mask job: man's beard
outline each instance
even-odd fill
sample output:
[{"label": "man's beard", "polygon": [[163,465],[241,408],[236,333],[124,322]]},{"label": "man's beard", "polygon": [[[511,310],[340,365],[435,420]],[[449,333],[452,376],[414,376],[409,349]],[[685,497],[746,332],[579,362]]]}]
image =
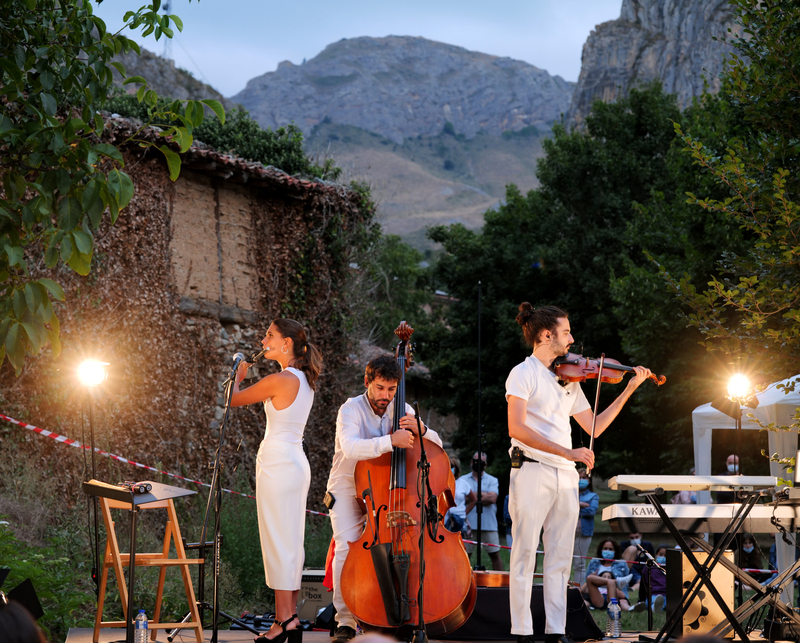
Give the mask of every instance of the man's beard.
[{"label": "man's beard", "polygon": [[387,399],[383,399],[377,400],[368,394],[368,398],[370,402],[375,408],[382,409],[386,409],[392,400]]},{"label": "man's beard", "polygon": [[558,356],[565,356],[569,353],[569,348],[571,344],[562,344],[554,338],[550,342],[550,348],[553,353]]}]

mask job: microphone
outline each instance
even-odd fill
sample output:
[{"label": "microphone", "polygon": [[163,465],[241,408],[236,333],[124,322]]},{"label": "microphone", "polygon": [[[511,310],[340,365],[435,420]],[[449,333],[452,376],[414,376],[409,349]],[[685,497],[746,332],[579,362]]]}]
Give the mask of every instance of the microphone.
[{"label": "microphone", "polygon": [[263,354],[270,349],[263,349],[257,353],[253,353],[250,357],[245,360],[244,361],[249,364],[253,364],[260,359]]},{"label": "microphone", "polygon": [[233,357],[233,362],[232,369],[233,371],[237,370],[239,366],[242,362],[246,361],[244,354],[240,352],[236,352]]}]

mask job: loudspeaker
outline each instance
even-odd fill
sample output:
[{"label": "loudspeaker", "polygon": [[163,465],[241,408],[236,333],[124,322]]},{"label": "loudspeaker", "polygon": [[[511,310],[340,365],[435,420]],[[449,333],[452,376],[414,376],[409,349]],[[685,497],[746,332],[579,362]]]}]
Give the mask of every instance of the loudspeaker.
[{"label": "loudspeaker", "polygon": [[[704,634],[727,619],[705,583],[695,598],[689,605],[681,620],[669,635],[679,639],[687,635]],[[696,577],[694,569],[688,560],[685,553],[679,550],[667,550],[666,574],[667,582],[667,619],[675,611],[685,591]],[[715,587],[729,608],[733,610],[734,580],[733,574],[720,563],[713,568],[710,581]],[[703,564],[709,555],[704,552],[693,552],[698,561]],[[733,552],[729,550],[724,552],[723,556],[733,563]],[[732,629],[726,636],[733,639],[734,633]]]},{"label": "loudspeaker", "polygon": [[[436,638],[454,640],[516,640],[516,635],[511,635],[509,587],[479,587],[475,608],[469,619],[457,630]],[[574,641],[603,638],[603,633],[595,623],[578,589],[569,587],[567,594],[567,621],[565,634]],[[545,618],[542,585],[534,585],[531,597],[531,607],[533,619],[534,638],[544,640]]]},{"label": "loudspeaker", "polygon": [[325,573],[325,569],[313,570],[303,570],[299,595],[300,605],[297,611],[299,618],[314,623],[317,617],[317,613],[331,603],[332,595],[323,584]]}]

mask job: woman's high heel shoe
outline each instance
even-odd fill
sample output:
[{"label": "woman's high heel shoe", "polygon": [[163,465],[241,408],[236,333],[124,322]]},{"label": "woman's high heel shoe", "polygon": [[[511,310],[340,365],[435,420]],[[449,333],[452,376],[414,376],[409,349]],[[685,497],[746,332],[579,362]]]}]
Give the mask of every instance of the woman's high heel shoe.
[{"label": "woman's high heel shoe", "polygon": [[273,638],[267,636],[268,632],[264,632],[254,639],[254,643],[302,643],[302,628],[299,624],[296,629],[287,630],[286,627],[295,619],[299,619],[298,614],[294,614],[285,621],[278,623],[282,630],[280,634]]}]

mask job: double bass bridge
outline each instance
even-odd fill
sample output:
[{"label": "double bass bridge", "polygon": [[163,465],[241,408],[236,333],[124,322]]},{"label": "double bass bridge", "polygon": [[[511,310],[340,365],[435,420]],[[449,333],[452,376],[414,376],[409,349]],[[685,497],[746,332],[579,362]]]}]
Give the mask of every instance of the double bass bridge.
[{"label": "double bass bridge", "polygon": [[407,511],[391,511],[386,513],[386,520],[387,528],[391,529],[396,528],[405,528],[417,525],[417,520],[412,517]]}]

